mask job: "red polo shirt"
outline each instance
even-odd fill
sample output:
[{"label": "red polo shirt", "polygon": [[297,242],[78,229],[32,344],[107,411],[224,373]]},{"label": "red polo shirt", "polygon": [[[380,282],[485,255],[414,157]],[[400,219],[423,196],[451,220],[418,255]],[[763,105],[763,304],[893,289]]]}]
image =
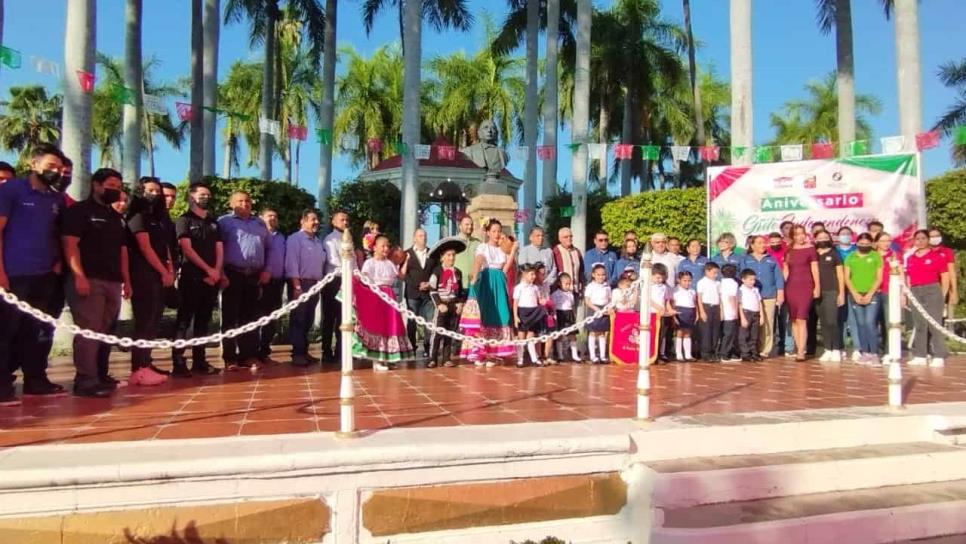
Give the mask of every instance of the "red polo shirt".
[{"label": "red polo shirt", "polygon": [[941,256],[948,267],[948,265],[955,262],[955,253],[949,248],[941,245],[933,248],[933,252]]},{"label": "red polo shirt", "polygon": [[934,251],[930,251],[921,256],[917,256],[915,250],[906,257],[905,270],[908,280],[910,286],[922,286],[940,282],[942,274],[947,272],[947,262],[942,255],[937,255]]}]

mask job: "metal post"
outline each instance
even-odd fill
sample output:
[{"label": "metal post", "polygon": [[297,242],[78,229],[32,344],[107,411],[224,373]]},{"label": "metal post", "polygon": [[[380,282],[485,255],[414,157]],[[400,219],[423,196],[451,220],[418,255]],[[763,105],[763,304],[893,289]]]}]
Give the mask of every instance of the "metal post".
[{"label": "metal post", "polygon": [[650,243],[647,243],[642,251],[640,265],[640,285],[639,296],[640,302],[639,343],[639,363],[637,383],[637,414],[635,420],[642,422],[650,419],[649,399],[650,385],[649,365],[651,356],[650,349],[650,299],[651,291],[650,287],[652,267]]},{"label": "metal post", "polygon": [[889,294],[887,313],[888,325],[888,351],[886,359],[888,363],[888,390],[889,406],[895,409],[903,409],[902,386],[902,373],[900,364],[901,356],[902,310],[901,306],[902,290],[902,278],[898,260],[893,254],[890,261]]},{"label": "metal post", "polygon": [[340,418],[340,430],[335,435],[342,438],[349,438],[357,436],[355,427],[353,367],[352,348],[354,326],[353,303],[353,268],[354,250],[349,230],[345,229],[342,234],[341,251],[341,294],[342,298],[341,311],[341,324],[340,329],[341,341]]}]

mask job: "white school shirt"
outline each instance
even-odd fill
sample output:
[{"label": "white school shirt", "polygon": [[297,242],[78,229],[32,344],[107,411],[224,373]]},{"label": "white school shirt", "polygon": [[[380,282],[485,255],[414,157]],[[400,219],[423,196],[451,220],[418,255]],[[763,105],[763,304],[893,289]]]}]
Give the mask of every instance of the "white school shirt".
[{"label": "white school shirt", "polygon": [[371,258],[364,262],[361,272],[375,282],[378,286],[393,286],[398,277],[398,269],[394,263],[387,259],[379,260]]},{"label": "white school shirt", "polygon": [[693,288],[684,289],[683,287],[679,286],[674,289],[673,296],[673,306],[676,308],[695,308],[696,304],[695,300],[696,292]]},{"label": "white school shirt", "polygon": [[519,308],[531,308],[539,306],[539,288],[534,284],[520,283],[514,287],[512,298],[517,302]]},{"label": "white school shirt", "polygon": [[747,311],[760,312],[761,308],[761,297],[759,289],[753,286],[749,288],[743,284],[739,289],[739,303],[742,309]]},{"label": "white school shirt", "polygon": [[493,269],[502,269],[507,261],[507,255],[500,247],[492,246],[487,243],[481,243],[476,250],[475,255],[484,257],[484,266]]},{"label": "white school shirt", "polygon": [[667,284],[662,282],[658,284],[651,284],[650,291],[650,304],[649,313],[653,314],[657,313],[655,307],[658,305],[664,308],[668,300],[671,300],[671,293]]},{"label": "white school shirt", "polygon": [[723,278],[720,285],[721,308],[722,321],[729,321],[738,319],[737,311],[732,305],[728,303],[730,297],[737,297],[738,289],[738,284],[734,279],[728,278]]},{"label": "white school shirt", "polygon": [[584,297],[594,306],[599,308],[608,304],[611,296],[611,287],[605,283],[593,282],[584,289]]},{"label": "white school shirt", "polygon": [[561,289],[558,289],[551,294],[551,298],[555,310],[564,311],[573,311],[575,302],[573,291],[565,291]]},{"label": "white school shirt", "polygon": [[615,309],[623,311],[631,311],[636,309],[637,303],[636,298],[632,294],[632,290],[629,289],[616,288],[612,290],[611,302],[615,304]]},{"label": "white school shirt", "polygon": [[721,305],[721,300],[718,282],[703,276],[697,283],[696,288],[697,293],[701,298],[701,302],[705,305]]}]

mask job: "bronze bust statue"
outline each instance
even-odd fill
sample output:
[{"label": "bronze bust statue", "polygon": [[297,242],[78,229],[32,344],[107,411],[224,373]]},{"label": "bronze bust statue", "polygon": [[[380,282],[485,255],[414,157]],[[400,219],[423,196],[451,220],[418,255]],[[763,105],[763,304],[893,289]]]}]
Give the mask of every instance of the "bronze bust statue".
[{"label": "bronze bust statue", "polygon": [[509,162],[509,158],[506,152],[497,145],[498,137],[498,130],[493,121],[488,119],[481,122],[477,130],[478,141],[471,145],[460,150],[466,157],[478,166],[486,170],[485,177],[486,181],[494,181],[501,176],[501,172]]}]

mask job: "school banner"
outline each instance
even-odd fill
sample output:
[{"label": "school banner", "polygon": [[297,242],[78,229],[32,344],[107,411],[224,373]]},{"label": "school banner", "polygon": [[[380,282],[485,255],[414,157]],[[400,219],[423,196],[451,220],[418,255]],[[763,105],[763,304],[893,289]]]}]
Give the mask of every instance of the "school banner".
[{"label": "school banner", "polygon": [[708,207],[709,247],[724,232],[735,234],[739,246],[743,246],[747,236],[777,231],[784,220],[810,227],[813,222],[821,221],[832,234],[843,226],[848,226],[856,233],[864,232],[868,221],[877,219],[903,248],[910,246],[913,232],[918,228],[924,228],[924,207],[923,188],[918,169],[918,156],[914,154],[897,154],[833,159],[757,164],[746,166],[713,167],[708,169]]},{"label": "school banner", "polygon": [[[639,361],[640,316],[639,312],[623,311],[616,311],[611,318],[610,351],[611,360],[617,364],[636,365]],[[650,364],[657,359],[657,350],[656,339],[659,333],[660,321],[653,312],[650,316],[650,335],[651,353]]]}]

